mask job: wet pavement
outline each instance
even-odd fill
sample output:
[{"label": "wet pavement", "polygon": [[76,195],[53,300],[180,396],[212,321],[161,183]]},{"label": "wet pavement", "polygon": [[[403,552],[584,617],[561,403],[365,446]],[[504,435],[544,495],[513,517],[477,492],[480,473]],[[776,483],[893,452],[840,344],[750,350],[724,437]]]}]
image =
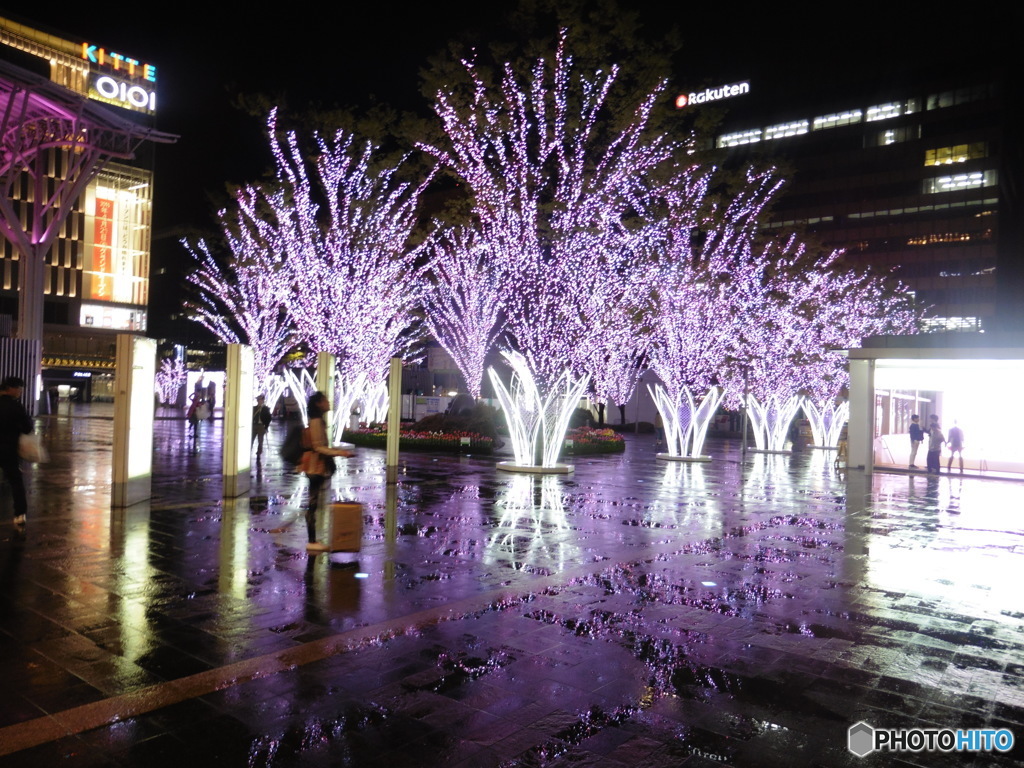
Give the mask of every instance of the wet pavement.
[{"label": "wet pavement", "polygon": [[[0,767],[5,766],[319,766],[696,766],[1019,765],[1024,749],[977,753],[902,752],[857,758],[847,750],[847,729],[859,720],[884,728],[1005,728],[1024,739],[1024,514],[1024,483],[990,479],[835,473],[830,452],[740,456],[737,444],[712,441],[708,465],[658,462],[652,436],[629,436],[625,454],[575,459],[574,475],[537,478],[496,472],[496,458],[403,454],[398,487],[386,485],[383,452],[367,449],[340,465],[332,493],[365,504],[364,544],[359,554],[307,555],[300,508],[305,485],[270,451],[248,497],[221,501],[219,421],[190,443],[182,419],[156,422],[154,499],[122,511],[109,508],[112,422],[96,407],[40,420],[53,461],[29,475],[30,515],[24,532],[0,522]],[[270,440],[283,440],[284,426],[274,424]]]}]

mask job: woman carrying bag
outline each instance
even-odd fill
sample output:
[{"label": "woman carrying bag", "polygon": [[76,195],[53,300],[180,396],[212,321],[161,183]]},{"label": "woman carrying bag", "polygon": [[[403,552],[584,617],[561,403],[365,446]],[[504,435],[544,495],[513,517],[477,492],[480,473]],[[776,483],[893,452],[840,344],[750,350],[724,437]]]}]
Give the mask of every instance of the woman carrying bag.
[{"label": "woman carrying bag", "polygon": [[348,457],[355,456],[353,452],[343,449],[330,447],[328,440],[324,415],[332,408],[324,392],[318,391],[309,397],[307,409],[309,423],[304,436],[304,452],[299,468],[309,478],[309,497],[307,509],[307,524],[308,538],[307,551],[316,552],[326,551],[328,547],[316,540],[316,514],[322,489],[327,480],[335,473],[334,456]]}]

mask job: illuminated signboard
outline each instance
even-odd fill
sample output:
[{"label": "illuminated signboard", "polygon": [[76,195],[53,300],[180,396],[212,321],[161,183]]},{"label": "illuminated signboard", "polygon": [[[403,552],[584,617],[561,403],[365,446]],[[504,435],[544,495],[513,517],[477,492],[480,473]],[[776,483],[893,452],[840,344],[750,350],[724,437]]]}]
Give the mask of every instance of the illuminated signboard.
[{"label": "illuminated signboard", "polygon": [[112,200],[97,198],[95,209],[95,231],[93,245],[93,268],[94,276],[92,281],[90,298],[104,300],[112,300],[112,283],[113,265],[112,256],[113,236],[114,204]]},{"label": "illuminated signboard", "polygon": [[743,95],[750,92],[749,80],[737,83],[724,85],[712,88],[707,88],[701,91],[678,95],[675,102],[676,107],[680,109],[695,104],[700,104]]},{"label": "illuminated signboard", "polygon": [[131,110],[153,114],[156,108],[156,67],[133,58],[87,43],[82,43],[81,58],[90,63],[90,72],[87,91],[90,98]]},{"label": "illuminated signboard", "polygon": [[156,90],[148,90],[142,86],[119,80],[107,75],[90,78],[88,93],[90,97],[102,101],[126,108],[143,111],[150,113],[155,112],[156,102]]},{"label": "illuminated signboard", "polygon": [[129,77],[138,77],[153,83],[156,83],[156,67],[150,64],[142,63],[135,59],[113,52],[109,52],[102,48],[88,43],[82,43],[82,58],[101,67],[108,67],[114,71],[125,74]]}]

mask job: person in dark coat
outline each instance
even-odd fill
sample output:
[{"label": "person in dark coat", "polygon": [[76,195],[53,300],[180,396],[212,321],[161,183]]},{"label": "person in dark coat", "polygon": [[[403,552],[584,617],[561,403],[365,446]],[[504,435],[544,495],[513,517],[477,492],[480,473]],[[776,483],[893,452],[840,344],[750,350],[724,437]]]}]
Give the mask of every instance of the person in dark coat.
[{"label": "person in dark coat", "polygon": [[257,461],[261,460],[265,437],[268,428],[272,420],[272,415],[270,410],[265,404],[265,396],[261,394],[256,397],[256,404],[253,409],[252,424],[252,441],[257,443]]},{"label": "person in dark coat", "polygon": [[19,441],[22,434],[30,434],[33,430],[32,419],[20,401],[24,386],[24,381],[18,377],[8,376],[0,384],[0,469],[11,490],[14,510],[14,525],[25,525],[27,510],[26,492],[21,470],[19,452]]}]

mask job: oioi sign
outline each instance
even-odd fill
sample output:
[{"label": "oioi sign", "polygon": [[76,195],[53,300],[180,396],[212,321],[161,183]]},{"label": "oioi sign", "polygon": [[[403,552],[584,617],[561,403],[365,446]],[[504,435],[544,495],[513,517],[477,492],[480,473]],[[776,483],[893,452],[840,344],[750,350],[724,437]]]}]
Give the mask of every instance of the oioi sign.
[{"label": "oioi sign", "polygon": [[90,64],[90,71],[88,87],[88,97],[134,111],[153,113],[156,107],[156,67],[125,55],[111,51],[89,43],[82,43],[81,57]]},{"label": "oioi sign", "polygon": [[155,90],[145,88],[141,85],[116,79],[108,75],[101,75],[92,79],[90,83],[89,92],[90,97],[136,111],[155,112],[156,104],[156,94]]},{"label": "oioi sign", "polygon": [[711,88],[706,88],[702,91],[693,92],[677,96],[675,103],[676,107],[680,109],[690,105],[700,104],[743,95],[750,92],[749,80],[736,83],[724,85]]}]

